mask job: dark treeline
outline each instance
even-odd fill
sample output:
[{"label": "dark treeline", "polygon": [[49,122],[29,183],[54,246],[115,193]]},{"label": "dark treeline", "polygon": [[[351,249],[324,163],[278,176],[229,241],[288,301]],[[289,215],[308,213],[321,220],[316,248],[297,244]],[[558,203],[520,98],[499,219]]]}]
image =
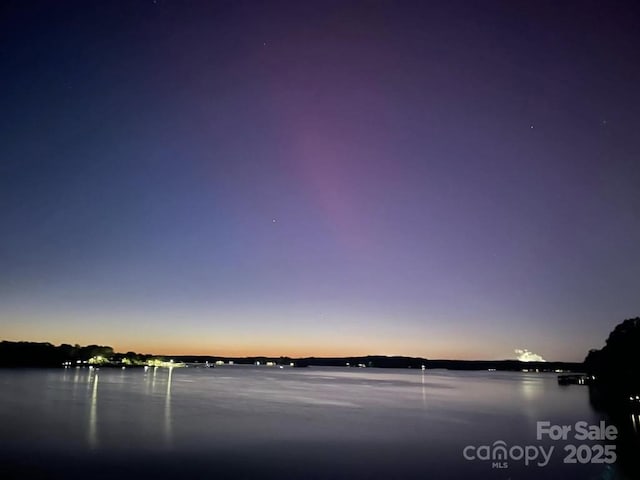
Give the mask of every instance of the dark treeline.
[{"label": "dark treeline", "polygon": [[269,362],[279,365],[288,365],[292,364],[296,367],[323,366],[334,367],[342,367],[346,366],[357,367],[361,366],[366,367],[391,368],[421,368],[422,365],[427,365],[428,361],[423,358],[396,356],[391,357],[383,356],[335,357],[314,357],[294,358],[286,356],[274,357],[260,356],[238,357],[202,356],[173,356],[174,360],[185,362],[202,362],[206,361],[210,362],[221,361],[226,362],[231,361],[235,364],[255,364],[258,362],[263,365]]},{"label": "dark treeline", "polygon": [[589,384],[589,396],[591,405],[597,410],[606,414],[609,420],[617,426],[619,435],[616,440],[618,464],[628,478],[640,478],[640,463],[637,459],[640,448],[640,431],[637,426],[640,420],[640,317],[625,320],[616,326],[607,339],[604,347],[598,350],[591,350],[585,360],[586,372],[596,378]]},{"label": "dark treeline", "polygon": [[152,357],[148,355],[141,355],[134,352],[129,352],[125,354],[115,352],[111,346],[91,345],[86,346],[63,344],[58,346],[48,343],[1,341],[0,346],[0,366],[7,367],[16,367],[20,366],[33,367],[48,367],[59,366],[64,362],[87,361],[92,358],[102,357],[118,361],[125,357],[141,361]]},{"label": "dark treeline", "polygon": [[423,358],[415,357],[393,356],[373,356],[348,357],[311,357],[296,359],[296,366],[346,366],[357,367],[390,368],[421,368],[422,365],[428,366],[428,360]]},{"label": "dark treeline", "polygon": [[428,363],[428,368],[443,368],[451,370],[486,370],[493,369],[507,371],[535,370],[544,371],[553,371],[558,370],[574,372],[579,372],[584,371],[584,367],[583,363],[577,362],[538,362],[536,361],[524,362],[517,360],[491,360],[487,361],[481,360],[430,360]]},{"label": "dark treeline", "polygon": [[[553,362],[522,362],[515,360],[485,361],[451,360],[433,360],[417,357],[393,356],[374,356],[333,357],[308,357],[302,358],[257,356],[243,357],[197,356],[174,356],[170,358],[177,362],[200,363],[221,361],[226,362],[232,361],[236,364],[261,364],[272,363],[278,365],[293,365],[297,367],[322,366],[338,367],[403,368],[435,368],[455,370],[484,370],[493,369],[498,370],[519,371],[524,369],[546,371],[561,369],[567,371],[582,371],[583,365],[579,363]],[[59,366],[65,362],[87,361],[93,358],[102,357],[117,365],[125,359],[133,364],[139,364],[153,358],[160,359],[165,358],[148,354],[139,354],[134,352],[118,353],[110,346],[91,345],[85,346],[64,344],[57,346],[47,343],[1,341],[0,346],[0,366],[9,367],[25,366],[38,367],[48,367]]]},{"label": "dark treeline", "polygon": [[589,374],[594,375],[600,386],[606,387],[609,393],[627,396],[627,394],[636,394],[640,389],[640,317],[636,317],[624,321],[615,327],[607,339],[604,347],[599,350],[591,350],[585,360],[585,366]]},{"label": "dark treeline", "polygon": [[311,357],[294,360],[297,366],[344,366],[348,363],[352,367],[361,366],[379,368],[420,368],[424,365],[427,369],[472,370],[487,370],[491,369],[507,371],[536,370],[547,371],[559,369],[567,371],[583,371],[583,363],[551,362],[523,362],[516,360],[462,360],[428,359],[417,357],[411,357],[395,356],[391,357],[383,356],[362,356],[364,357],[324,358]]}]

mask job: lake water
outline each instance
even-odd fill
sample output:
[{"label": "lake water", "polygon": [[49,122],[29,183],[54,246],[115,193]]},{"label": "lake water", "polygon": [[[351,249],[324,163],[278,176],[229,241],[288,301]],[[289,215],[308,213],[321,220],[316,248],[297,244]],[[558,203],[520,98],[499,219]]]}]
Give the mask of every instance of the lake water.
[{"label": "lake water", "polygon": [[[623,478],[616,464],[592,463],[564,464],[566,444],[606,445],[607,441],[574,441],[571,433],[568,441],[536,440],[536,426],[538,421],[570,425],[582,420],[594,426],[603,418],[591,408],[586,386],[559,387],[555,374],[508,372],[467,372],[332,368],[275,368],[236,365],[205,369],[182,368],[166,369],[90,370],[83,368],[37,370],[0,370],[0,478],[159,478],[432,479],[494,478],[499,479],[604,479]],[[542,454],[527,466],[523,459],[508,458],[506,464],[497,465],[491,460],[465,459],[462,451],[482,456],[477,448],[500,440],[510,447],[553,448],[548,465],[538,466]]]}]

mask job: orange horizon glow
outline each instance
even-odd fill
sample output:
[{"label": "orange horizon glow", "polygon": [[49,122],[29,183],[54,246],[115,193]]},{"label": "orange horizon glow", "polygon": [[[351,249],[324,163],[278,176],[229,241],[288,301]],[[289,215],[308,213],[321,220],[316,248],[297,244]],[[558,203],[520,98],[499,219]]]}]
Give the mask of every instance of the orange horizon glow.
[{"label": "orange horizon glow", "polygon": [[483,357],[454,349],[447,351],[435,351],[428,355],[418,353],[410,351],[406,352],[398,351],[389,352],[379,351],[374,349],[354,348],[350,350],[343,347],[313,347],[296,349],[289,346],[276,347],[272,346],[257,347],[253,346],[224,346],[208,348],[199,346],[185,347],[181,348],[160,344],[125,343],[101,342],[93,340],[74,341],[33,339],[13,338],[2,338],[1,340],[16,342],[26,342],[49,343],[57,346],[64,344],[85,346],[90,345],[110,346],[118,353],[134,352],[140,354],[169,357],[174,356],[203,356],[236,358],[255,357],[263,357],[276,358],[280,357],[299,358],[359,357],[370,356],[398,356],[429,359],[474,360],[500,360],[515,359],[506,355],[502,357],[491,356]]},{"label": "orange horizon glow", "polygon": [[[326,328],[282,325],[275,326],[270,322],[252,322],[250,315],[232,317],[233,322],[212,324],[197,328],[160,322],[150,315],[133,315],[127,319],[121,317],[108,317],[70,312],[70,315],[47,315],[55,324],[46,325],[39,315],[15,315],[13,324],[4,329],[2,339],[13,341],[47,342],[53,344],[106,345],[121,353],[132,352],[162,356],[210,356],[235,358],[252,357],[288,357],[295,358],[318,357],[352,357],[374,355],[415,357],[429,359],[484,360],[516,359],[514,348],[526,348],[539,353],[547,360],[572,362],[584,360],[580,355],[569,355],[560,350],[544,349],[544,334],[539,339],[530,334],[527,342],[521,343],[505,332],[482,331],[469,336],[442,328],[418,329],[399,329],[390,323],[385,326],[370,324],[366,329],[335,322]],[[95,320],[97,324],[87,325],[88,320]],[[363,318],[360,323],[366,324],[367,320]]]}]

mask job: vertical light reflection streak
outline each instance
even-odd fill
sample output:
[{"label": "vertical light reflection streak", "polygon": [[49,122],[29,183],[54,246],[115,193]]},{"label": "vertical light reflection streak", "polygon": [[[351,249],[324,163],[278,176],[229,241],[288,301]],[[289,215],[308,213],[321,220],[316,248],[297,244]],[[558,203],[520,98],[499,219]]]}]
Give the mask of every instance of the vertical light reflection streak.
[{"label": "vertical light reflection streak", "polygon": [[171,447],[172,443],[172,433],[171,410],[171,391],[172,375],[173,367],[169,367],[169,371],[167,381],[167,385],[165,397],[164,422],[164,426],[165,442],[167,447]]},{"label": "vertical light reflection streak", "polygon": [[[91,399],[89,419],[88,438],[89,446],[93,449],[98,446],[97,425],[97,408],[98,386],[98,374],[96,371],[93,377],[93,385]],[[91,381],[91,374],[89,377],[89,381]]]},{"label": "vertical light reflection streak", "polygon": [[79,369],[80,368],[76,367],[73,379],[73,388],[72,390],[74,398],[75,398],[75,396],[77,388],[79,381]]},{"label": "vertical light reflection streak", "polygon": [[148,371],[148,367],[144,367],[144,374],[145,388],[146,386],[145,391],[147,395],[150,395],[151,391],[151,375]]}]

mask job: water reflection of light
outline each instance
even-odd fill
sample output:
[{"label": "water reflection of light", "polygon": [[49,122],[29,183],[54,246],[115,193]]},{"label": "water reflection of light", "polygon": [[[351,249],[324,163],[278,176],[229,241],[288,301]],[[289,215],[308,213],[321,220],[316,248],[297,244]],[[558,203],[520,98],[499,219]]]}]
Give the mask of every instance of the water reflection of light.
[{"label": "water reflection of light", "polygon": [[[89,419],[88,436],[88,440],[90,448],[96,448],[98,444],[97,429],[97,410],[98,376],[97,371],[93,376],[93,385],[91,399]],[[89,376],[89,381],[91,380],[91,376]]]},{"label": "water reflection of light", "polygon": [[79,381],[80,374],[79,369],[75,369],[74,375],[73,378],[73,387],[72,391],[74,396],[75,396],[76,391]]},{"label": "water reflection of light", "polygon": [[152,385],[152,391],[155,391],[156,376],[158,368],[159,367],[154,367],[152,378],[152,382],[151,387]]},{"label": "water reflection of light", "polygon": [[543,393],[543,387],[541,379],[525,376],[521,379],[520,386],[520,391],[525,400],[522,404],[522,407],[528,417],[533,419],[537,414],[537,406],[538,402],[534,401]]},{"label": "water reflection of light", "polygon": [[152,374],[148,373],[148,370],[145,366],[144,372],[145,390],[147,395],[149,395],[151,391],[151,375]]},{"label": "water reflection of light", "polygon": [[537,396],[541,393],[540,386],[539,382],[528,379],[524,379],[520,384],[520,389],[522,394],[527,400],[531,400]]},{"label": "water reflection of light", "polygon": [[425,378],[424,367],[421,375],[422,389],[422,397],[423,407],[425,407],[427,406],[426,397],[426,391]]},{"label": "water reflection of light", "polygon": [[171,391],[172,377],[173,367],[169,367],[168,371],[167,385],[165,397],[164,422],[165,429],[165,441],[167,446],[171,446],[172,442],[172,435],[171,412]]},{"label": "water reflection of light", "polygon": [[631,418],[634,431],[637,434],[640,429],[640,414],[631,414]]}]

